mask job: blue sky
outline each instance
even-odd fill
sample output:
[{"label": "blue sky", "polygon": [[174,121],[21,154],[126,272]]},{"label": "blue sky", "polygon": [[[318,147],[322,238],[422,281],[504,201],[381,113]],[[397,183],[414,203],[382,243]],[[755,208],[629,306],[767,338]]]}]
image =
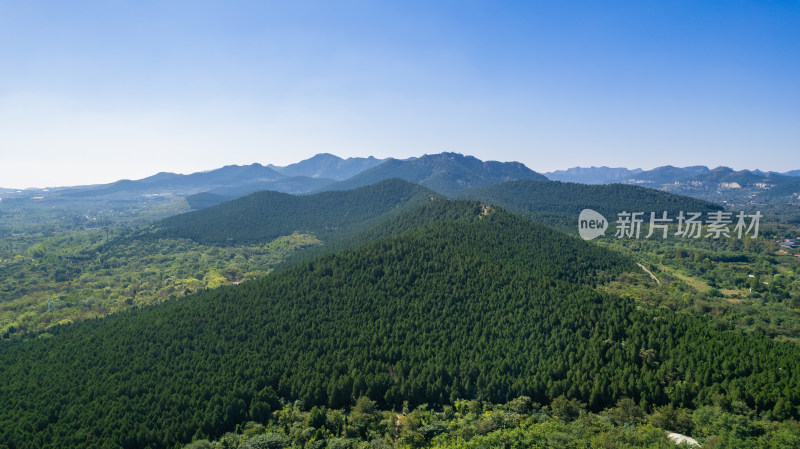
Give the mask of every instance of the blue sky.
[{"label": "blue sky", "polygon": [[612,2],[536,1],[515,2],[183,1],[0,1],[0,187],[18,187],[86,184],[147,176],[160,171],[191,172],[232,164],[287,164],[323,151],[348,156],[406,157],[451,150],[492,160],[518,160],[538,171],[594,165],[652,168],[661,165],[720,165],[781,171],[800,167],[800,2],[750,2],[646,1]]}]

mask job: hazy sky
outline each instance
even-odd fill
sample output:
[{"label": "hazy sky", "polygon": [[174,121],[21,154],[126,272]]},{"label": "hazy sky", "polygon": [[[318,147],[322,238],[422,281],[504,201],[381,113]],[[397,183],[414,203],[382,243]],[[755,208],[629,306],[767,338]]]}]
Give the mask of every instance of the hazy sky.
[{"label": "hazy sky", "polygon": [[407,157],[450,150],[492,160],[519,160],[538,172],[591,164],[651,168],[661,165],[720,165],[781,171],[800,167],[800,1],[680,1],[580,2],[559,0],[513,2],[303,1],[64,1],[0,0],[0,187],[19,187],[85,184],[148,176],[160,171],[191,172],[232,164],[287,164],[323,151],[345,156]]}]

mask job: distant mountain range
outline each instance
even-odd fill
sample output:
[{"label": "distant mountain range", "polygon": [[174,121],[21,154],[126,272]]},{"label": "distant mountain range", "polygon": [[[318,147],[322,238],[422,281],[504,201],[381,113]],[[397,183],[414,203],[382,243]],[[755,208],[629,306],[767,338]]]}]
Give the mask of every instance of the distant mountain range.
[{"label": "distant mountain range", "polygon": [[545,173],[548,179],[558,181],[591,184],[625,183],[634,184],[651,184],[700,183],[704,182],[719,183],[737,183],[744,185],[759,183],[779,184],[797,182],[795,178],[800,177],[800,170],[794,170],[782,173],[772,172],[766,172],[759,170],[747,170],[735,171],[728,167],[718,167],[713,169],[703,166],[676,167],[668,165],[649,170],[605,167],[577,167]]},{"label": "distant mountain range", "polygon": [[650,170],[604,167],[578,167],[541,174],[518,162],[483,161],[472,156],[446,152],[405,159],[365,157],[344,159],[324,152],[305,160],[285,166],[253,164],[244,166],[232,165],[213,170],[189,174],[161,173],[138,180],[122,180],[108,184],[98,185],[26,190],[0,189],[0,210],[12,207],[47,207],[79,204],[93,209],[124,208],[126,204],[146,202],[155,203],[186,198],[190,209],[197,210],[216,205],[254,192],[267,190],[292,194],[308,194],[334,190],[347,190],[374,184],[388,179],[397,178],[426,187],[440,194],[452,197],[470,189],[486,187],[510,181],[557,181],[587,184],[608,184],[617,183],[639,185],[721,203],[733,204],[796,201],[800,196],[800,169],[781,173],[745,170],[735,171],[727,167],[690,166],[686,167],[664,166]]},{"label": "distant mountain range", "polygon": [[356,157],[344,159],[328,153],[320,153],[308,159],[282,167],[270,164],[268,167],[281,174],[287,176],[295,177],[300,176],[341,181],[351,177],[363,171],[381,164],[384,160],[373,157],[361,158]]},{"label": "distant mountain range", "polygon": [[233,194],[254,189],[260,190],[264,189],[275,190],[290,183],[294,180],[270,168],[257,164],[252,164],[245,166],[232,165],[209,171],[193,173],[187,175],[163,172],[138,180],[122,180],[110,184],[86,188],[76,188],[67,190],[61,195],[72,197],[95,197],[112,195],[121,193],[128,194],[178,195],[196,193],[204,191],[222,191]]},{"label": "distant mountain range", "polygon": [[650,170],[601,167],[578,167],[546,173],[550,180],[591,184],[609,184],[613,183],[632,184],[648,187],[728,205],[732,207],[759,206],[773,203],[777,204],[796,203],[800,197],[800,170],[793,170],[782,173],[747,170],[736,171],[728,167],[711,168],[704,166],[675,167],[667,165]]},{"label": "distant mountain range", "polygon": [[47,199],[133,199],[139,197],[180,197],[203,192],[211,192],[222,195],[239,196],[259,190],[270,190],[294,193],[306,193],[336,181],[329,179],[323,179],[304,176],[287,176],[271,168],[256,163],[244,166],[232,165],[208,171],[186,174],[162,172],[149,177],[137,180],[121,180],[108,184],[38,189],[13,190],[9,189],[4,192],[7,198],[28,198],[41,196]]},{"label": "distant mountain range", "polygon": [[[42,189],[2,190],[4,199],[89,200],[131,200],[156,197],[189,197],[193,207],[205,207],[258,191],[267,190],[295,194],[301,194],[334,190],[347,190],[376,183],[386,179],[397,178],[425,186],[441,194],[450,195],[469,188],[484,186],[512,180],[547,180],[544,176],[535,172],[518,162],[482,161],[474,157],[453,153],[443,153],[407,159],[348,158],[344,159],[324,152],[306,160],[282,167],[272,165],[266,166],[257,163],[244,166],[232,165],[213,170],[184,175],[164,172],[138,180],[121,180],[109,184]],[[196,198],[191,197],[197,194],[203,194]]]},{"label": "distant mountain range", "polygon": [[547,181],[546,177],[517,162],[482,161],[472,156],[466,156],[456,153],[441,153],[403,160],[389,158],[379,165],[364,171],[344,181],[325,187],[331,190],[345,190],[373,184],[385,179],[398,178],[425,186],[441,194],[450,195],[471,188],[491,185],[513,180],[538,180]]}]

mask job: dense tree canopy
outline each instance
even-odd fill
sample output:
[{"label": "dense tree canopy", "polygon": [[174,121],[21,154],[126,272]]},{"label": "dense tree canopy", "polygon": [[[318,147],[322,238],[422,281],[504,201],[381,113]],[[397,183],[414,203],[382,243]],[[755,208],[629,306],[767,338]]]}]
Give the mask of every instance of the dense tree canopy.
[{"label": "dense tree canopy", "polygon": [[323,240],[333,234],[350,232],[351,228],[389,212],[398,207],[427,200],[438,195],[423,187],[397,179],[390,179],[374,185],[348,191],[335,191],[299,196],[271,191],[262,191],[212,207],[167,218],[157,224],[158,231],[151,235],[186,238],[205,244],[228,245],[250,244],[270,241],[280,236],[297,232],[314,234]]},{"label": "dense tree canopy", "polygon": [[543,223],[572,231],[580,211],[587,208],[598,211],[611,221],[619,212],[669,212],[671,217],[679,211],[704,212],[723,209],[720,206],[706,201],[637,186],[621,184],[591,185],[554,181],[547,182],[533,181],[511,181],[486,187],[472,189],[462,193],[458,197],[481,201],[502,207],[510,211],[534,218]]},{"label": "dense tree canopy", "polygon": [[[471,203],[442,201],[457,219],[433,222],[352,250],[316,259],[266,278],[96,320],[54,328],[53,337],[0,344],[0,445],[17,448],[74,447],[170,447],[199,438],[217,437],[245,420],[264,421],[279,404],[279,399],[300,400],[303,406],[347,407],[364,394],[383,407],[399,407],[405,402],[438,406],[463,398],[504,402],[524,394],[543,404],[561,396],[585,402],[591,410],[604,409],[627,397],[646,409],[652,405],[694,407],[717,400],[738,401],[757,411],[795,417],[800,403],[800,348],[761,336],[712,329],[705,320],[598,293],[593,285],[635,266],[622,256],[506,213]],[[408,214],[410,220],[425,221],[418,215]]]}]

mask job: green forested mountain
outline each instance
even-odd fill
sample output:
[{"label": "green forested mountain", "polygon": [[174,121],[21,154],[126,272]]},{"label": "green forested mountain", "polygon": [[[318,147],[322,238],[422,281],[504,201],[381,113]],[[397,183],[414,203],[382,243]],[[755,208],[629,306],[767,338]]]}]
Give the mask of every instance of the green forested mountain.
[{"label": "green forested mountain", "polygon": [[[334,192],[306,197],[267,192],[256,195],[254,201],[241,200],[214,210],[198,213],[205,221],[193,221],[192,217],[176,217],[171,220],[176,232],[169,228],[138,227],[109,230],[82,230],[58,235],[8,236],[0,242],[0,338],[25,338],[27,333],[45,330],[59,323],[104,316],[130,307],[153,304],[169,298],[179,298],[196,291],[244,281],[265,275],[280,266],[289,266],[298,262],[407,230],[422,221],[394,220],[409,206],[420,203],[437,204],[429,200],[436,194],[424,188],[399,180],[388,180],[375,186],[351,192]],[[208,193],[189,197],[190,203],[219,200],[220,196]],[[423,213],[425,221],[439,217],[438,213],[432,211]],[[214,238],[207,238],[204,229],[214,229]],[[314,234],[295,232],[303,228]]]},{"label": "green forested mountain", "polygon": [[[710,316],[716,325],[737,327],[780,339],[800,342],[800,284],[797,280],[798,258],[779,250],[778,244],[762,239],[740,239],[736,237],[717,239],[684,239],[671,232],[669,238],[615,239],[613,225],[603,244],[608,244],[648,267],[664,284],[632,286],[628,284],[615,291],[651,304],[700,315]],[[668,211],[671,218],[679,212],[720,210],[720,206],[697,199],[636,186],[618,184],[594,185],[554,182],[543,183],[518,181],[467,191],[462,196],[503,207],[569,233],[576,233],[578,213],[585,207],[599,211],[609,220],[615,220],[617,212],[645,211],[645,223],[650,212]],[[761,220],[760,235],[767,236],[779,230],[772,215]]]},{"label": "green forested mountain", "polygon": [[512,180],[528,179],[546,181],[547,178],[518,162],[482,161],[474,157],[453,153],[442,153],[403,160],[389,158],[379,165],[364,171],[346,180],[325,187],[326,190],[345,190],[372,184],[391,178],[398,178],[424,186],[445,195],[452,195],[469,188],[489,185]]},{"label": "green forested mountain", "polygon": [[195,194],[186,197],[186,201],[191,210],[198,210],[203,209],[236,199],[236,197],[209,192],[203,192]]},{"label": "green forested mountain", "polygon": [[[800,398],[800,348],[761,336],[712,329],[706,320],[642,306],[632,301],[599,293],[593,285],[636,266],[619,255],[504,212],[460,201],[435,201],[449,207],[448,218],[353,250],[310,261],[266,278],[96,320],[55,328],[50,338],[0,344],[0,445],[16,448],[77,447],[171,447],[200,437],[218,437],[244,420],[265,421],[279,405],[279,399],[298,400],[305,409],[318,405],[345,407],[364,394],[384,407],[399,407],[404,401],[436,407],[463,398],[504,402],[524,394],[543,404],[562,396],[580,399],[595,411],[628,397],[645,409],[655,406],[695,407],[717,401],[735,401],[782,419],[797,415]],[[420,221],[420,213],[411,212],[403,216]]]},{"label": "green forested mountain", "polygon": [[636,186],[619,184],[599,185],[591,185],[553,181],[548,182],[528,181],[511,181],[486,187],[471,189],[459,195],[460,198],[476,200],[502,207],[510,211],[534,218],[538,221],[561,228],[568,228],[571,232],[575,226],[580,211],[587,208],[598,211],[611,221],[621,212],[657,212],[668,211],[671,217],[679,211],[687,211],[702,212],[722,209],[719,205],[693,198]]},{"label": "green forested mountain", "polygon": [[[104,316],[132,305],[148,304],[208,287],[250,279],[268,272],[280,264],[284,267],[325,254],[356,247],[366,242],[407,231],[430,220],[448,220],[456,218],[443,202],[429,201],[435,194],[422,187],[396,179],[348,192],[331,192],[307,196],[292,196],[275,192],[263,192],[207,210],[176,216],[143,231],[77,231],[64,237],[32,238],[37,244],[26,250],[6,239],[0,247],[0,336],[22,336],[25,332],[45,329],[61,321],[82,319],[88,316]],[[534,208],[536,217],[551,225],[565,223],[564,227],[572,231],[578,211],[586,204],[604,210],[617,206],[651,208],[664,198],[675,200],[685,207],[693,207],[697,201],[631,186],[588,186],[573,184],[528,181],[508,183],[477,190],[476,198],[491,204],[498,204],[524,214]],[[315,235],[302,237],[325,245],[303,245],[303,251],[280,251],[281,258],[266,243],[280,238],[284,239],[297,232]],[[229,198],[209,193],[187,197],[189,206],[203,208]],[[402,205],[416,205],[422,203],[427,206],[410,215]],[[53,313],[47,312],[47,298],[52,299]],[[259,267],[265,256],[271,262]],[[218,245],[229,246],[220,253]],[[624,194],[608,194],[618,189]]]},{"label": "green forested mountain", "polygon": [[[158,224],[163,235],[187,238],[200,242],[218,244],[260,242],[293,232],[332,233],[345,234],[367,220],[373,219],[402,203],[430,199],[433,192],[397,178],[349,191],[330,191],[308,196],[293,196],[276,192],[260,192],[208,209],[167,218]],[[456,195],[463,199],[475,200],[502,207],[510,211],[535,218],[545,224],[571,230],[580,211],[585,208],[594,209],[611,219],[620,211],[661,212],[721,210],[720,206],[705,201],[646,188],[621,184],[603,185],[589,185],[551,181],[520,180],[471,189]],[[225,199],[214,195],[205,194],[190,197],[190,203],[198,207]]]},{"label": "green forested mountain", "polygon": [[279,236],[299,232],[309,232],[321,238],[335,234],[345,234],[366,221],[376,218],[401,206],[430,200],[437,195],[426,188],[397,179],[389,179],[372,186],[346,191],[334,191],[305,196],[297,196],[271,191],[262,191],[206,209],[170,217],[156,224],[158,230],[154,235],[184,238],[189,238],[197,242],[222,245],[256,243],[269,241]]}]

